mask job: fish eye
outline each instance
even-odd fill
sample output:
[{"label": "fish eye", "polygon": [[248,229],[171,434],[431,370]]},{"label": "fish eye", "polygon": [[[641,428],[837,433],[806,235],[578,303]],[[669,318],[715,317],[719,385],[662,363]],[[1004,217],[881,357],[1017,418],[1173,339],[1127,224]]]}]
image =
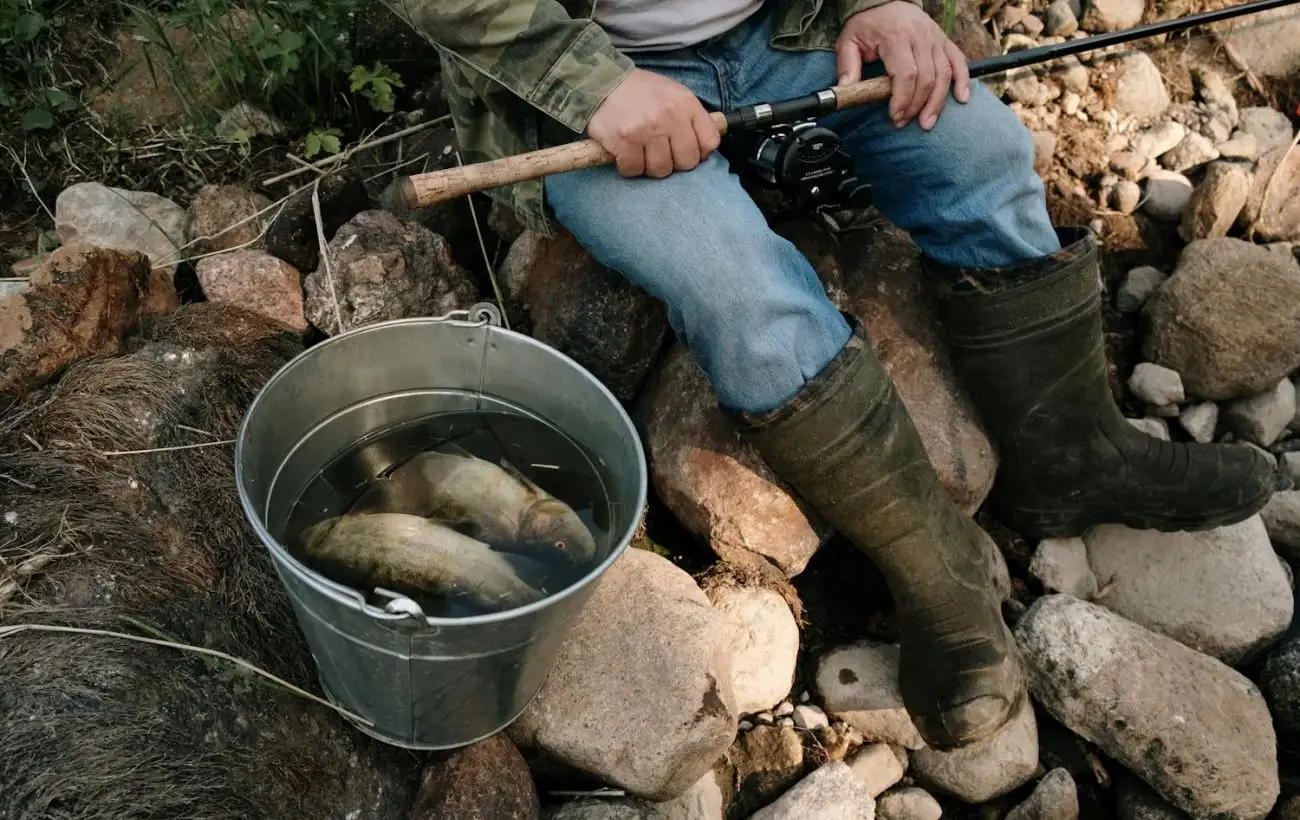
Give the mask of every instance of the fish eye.
[{"label": "fish eye", "polygon": [[566,549],[566,541],[560,540],[555,542],[556,549],[562,551]]}]

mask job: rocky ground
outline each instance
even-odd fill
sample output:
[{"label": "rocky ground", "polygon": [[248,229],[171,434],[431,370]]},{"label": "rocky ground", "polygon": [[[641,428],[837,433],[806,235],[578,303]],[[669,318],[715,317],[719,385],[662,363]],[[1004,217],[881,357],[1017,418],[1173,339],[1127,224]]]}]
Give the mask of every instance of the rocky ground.
[{"label": "rocky ground", "polygon": [[[729,433],[708,384],[667,325],[662,306],[593,261],[569,236],[537,237],[479,195],[411,213],[397,199],[392,168],[423,155],[425,169],[454,165],[454,136],[442,123],[400,141],[362,150],[312,184],[310,172],[270,185],[205,185],[183,200],[86,181],[66,188],[50,206],[62,249],[17,264],[0,282],[0,459],[0,626],[39,623],[168,640],[230,652],[320,695],[278,581],[234,501],[231,441],[246,404],[269,374],[303,346],[370,321],[439,314],[502,295],[511,324],[574,357],[604,382],[637,419],[651,464],[652,495],[646,531],[600,583],[537,700],[507,733],[454,753],[422,756],[385,748],[357,734],[328,709],[215,660],[110,636],[24,631],[0,639],[0,817],[549,818],[556,820],[879,818],[1288,820],[1300,814],[1300,634],[1294,625],[1294,562],[1300,559],[1300,490],[1281,493],[1258,517],[1207,533],[1163,535],[1102,526],[1080,538],[1028,543],[982,510],[998,462],[976,412],[956,385],[934,316],[920,289],[916,246],[872,211],[842,215],[848,232],[836,237],[806,218],[772,221],[812,259],[834,301],[864,317],[949,493],[997,537],[1015,581],[1007,614],[1029,667],[1033,699],[1000,736],[956,753],[927,749],[901,707],[889,596],[878,574]],[[1008,76],[995,83],[1033,133],[1054,217],[1062,224],[1090,223],[1101,235],[1113,390],[1136,426],[1176,440],[1243,441],[1267,451],[1300,478],[1300,149],[1300,12],[1267,15],[1268,27],[1208,31]],[[972,58],[1117,29],[1205,8],[1175,1],[1004,2],[959,14],[958,41]]]}]

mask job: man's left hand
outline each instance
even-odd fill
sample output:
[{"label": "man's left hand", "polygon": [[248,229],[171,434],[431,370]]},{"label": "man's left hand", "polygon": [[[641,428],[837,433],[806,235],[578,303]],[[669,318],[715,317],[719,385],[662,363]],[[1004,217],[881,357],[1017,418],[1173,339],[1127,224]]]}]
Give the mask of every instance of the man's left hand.
[{"label": "man's left hand", "polygon": [[844,85],[860,80],[863,63],[880,59],[892,81],[890,115],[896,127],[902,127],[919,115],[919,124],[927,131],[934,126],[951,86],[957,100],[965,104],[969,99],[969,73],[965,56],[923,9],[911,3],[895,0],[854,15],[847,20],[836,43],[838,83]]}]

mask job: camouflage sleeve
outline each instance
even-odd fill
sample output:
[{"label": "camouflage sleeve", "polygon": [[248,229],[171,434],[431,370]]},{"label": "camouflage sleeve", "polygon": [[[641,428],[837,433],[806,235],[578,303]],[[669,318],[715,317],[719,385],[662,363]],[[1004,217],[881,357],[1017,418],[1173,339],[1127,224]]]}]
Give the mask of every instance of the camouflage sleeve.
[{"label": "camouflage sleeve", "polygon": [[[896,0],[837,0],[840,14],[841,25],[851,17],[859,13]],[[923,8],[923,0],[900,0],[904,2],[908,2]]]},{"label": "camouflage sleeve", "polygon": [[572,18],[557,0],[380,0],[386,6],[437,47],[502,86],[575,132],[582,132],[595,109],[634,67],[631,60],[613,46],[604,30],[590,20]]}]

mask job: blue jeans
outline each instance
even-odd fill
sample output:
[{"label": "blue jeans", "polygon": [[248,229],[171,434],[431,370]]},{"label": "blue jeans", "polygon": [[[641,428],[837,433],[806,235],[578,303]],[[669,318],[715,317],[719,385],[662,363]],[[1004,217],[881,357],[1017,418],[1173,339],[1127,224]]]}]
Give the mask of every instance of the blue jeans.
[{"label": "blue jeans", "polygon": [[[624,178],[612,164],[550,176],[545,182],[547,201],[556,219],[597,259],[664,303],[672,327],[708,377],[722,406],[757,414],[784,405],[841,350],[851,332],[806,258],[789,242],[775,233],[717,151],[694,169],[662,178]],[[908,232],[923,252],[938,263],[962,267],[1005,266],[1055,252],[1060,247],[1046,210],[1042,181],[1033,170],[1033,143],[1022,123],[985,86],[974,81],[969,102],[961,105],[950,95],[933,130],[926,132],[914,121],[897,130],[884,103],[830,114],[821,124],[835,130],[856,163],[859,177],[872,185],[873,204],[891,223]],[[631,55],[638,66],[681,82],[711,111],[800,96],[835,84],[835,55],[827,51],[783,52],[769,48],[769,18],[763,11],[727,33],[695,48]]]}]

